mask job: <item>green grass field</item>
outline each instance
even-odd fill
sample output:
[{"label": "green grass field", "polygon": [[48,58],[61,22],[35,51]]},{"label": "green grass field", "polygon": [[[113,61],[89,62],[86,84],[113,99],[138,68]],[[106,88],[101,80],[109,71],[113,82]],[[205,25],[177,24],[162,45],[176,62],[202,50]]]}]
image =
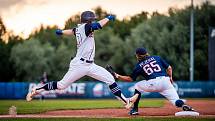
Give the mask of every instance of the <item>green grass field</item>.
[{"label": "green grass field", "polygon": [[[46,100],[42,101],[38,100],[34,100],[31,102],[27,102],[24,100],[0,100],[0,114],[8,114],[8,111],[9,107],[14,106],[18,107],[17,108],[17,113],[20,114],[26,114],[39,113],[52,110],[56,110],[75,109],[85,109],[104,108],[123,108],[121,102],[115,99],[111,100],[106,100],[102,99],[96,100],[84,100],[70,99],[68,100]],[[152,99],[154,100],[146,99],[148,100],[140,101],[140,106],[143,107],[159,107],[163,106],[164,102],[164,100],[160,99]]]},{"label": "green grass field", "polygon": [[[8,114],[8,108],[12,106],[16,106],[18,114],[22,114],[39,113],[52,110],[59,110],[70,109],[74,110],[76,109],[80,109],[111,108],[123,108],[122,103],[114,99],[112,100],[98,99],[100,100],[82,100],[72,99],[68,99],[66,100],[46,100],[42,101],[38,100],[35,100],[31,102],[27,102],[24,100],[0,100],[0,115],[4,114]],[[99,120],[106,121],[215,121],[215,118],[192,117],[191,117],[131,117],[127,118],[0,118],[0,121],[87,121],[101,121]],[[145,99],[141,101],[140,102],[140,107],[162,107],[164,104],[165,99]]]}]

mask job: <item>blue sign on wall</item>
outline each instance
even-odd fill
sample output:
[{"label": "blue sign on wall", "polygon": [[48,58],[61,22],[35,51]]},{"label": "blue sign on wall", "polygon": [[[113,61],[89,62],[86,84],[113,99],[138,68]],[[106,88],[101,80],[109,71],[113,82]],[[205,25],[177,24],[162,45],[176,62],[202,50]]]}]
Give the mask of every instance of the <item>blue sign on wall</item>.
[{"label": "blue sign on wall", "polygon": [[[46,91],[36,96],[36,98],[42,98],[40,97],[49,98],[114,98],[114,96],[111,92],[106,84],[99,82],[89,82],[87,83],[74,83],[70,86],[64,90]],[[178,93],[181,98],[190,97],[194,98],[215,97],[215,82],[209,81],[211,82],[202,82],[196,81],[198,82],[191,82],[179,81],[173,84]],[[15,83],[0,83],[0,90],[1,88],[0,95],[0,99],[25,99],[26,94],[36,86],[38,86],[42,84],[30,83],[21,82],[17,82]],[[126,97],[129,97],[133,95],[134,91],[134,86],[135,82],[127,83],[129,82],[118,82],[119,86]],[[163,97],[158,93],[154,93],[144,92],[143,91],[142,96],[146,98],[156,98]]]}]

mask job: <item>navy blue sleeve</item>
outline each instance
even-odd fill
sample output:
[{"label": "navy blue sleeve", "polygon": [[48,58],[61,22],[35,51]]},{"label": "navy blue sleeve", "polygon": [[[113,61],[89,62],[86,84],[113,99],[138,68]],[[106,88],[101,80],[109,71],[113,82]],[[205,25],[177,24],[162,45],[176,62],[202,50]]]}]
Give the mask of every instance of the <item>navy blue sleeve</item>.
[{"label": "navy blue sleeve", "polygon": [[138,65],[136,65],[135,68],[130,76],[134,82],[135,80],[136,82],[136,78],[141,74],[142,68]]},{"label": "navy blue sleeve", "polygon": [[166,69],[170,66],[169,65],[166,61],[161,58],[160,57],[160,61],[163,67]]},{"label": "navy blue sleeve", "polygon": [[102,29],[101,25],[99,24],[101,23],[95,22],[93,23],[91,23],[92,30],[95,30]]},{"label": "navy blue sleeve", "polygon": [[90,23],[85,25],[85,32],[86,36],[89,36],[90,34],[91,33],[95,30],[102,29],[101,25],[99,23],[95,22],[94,23]]}]

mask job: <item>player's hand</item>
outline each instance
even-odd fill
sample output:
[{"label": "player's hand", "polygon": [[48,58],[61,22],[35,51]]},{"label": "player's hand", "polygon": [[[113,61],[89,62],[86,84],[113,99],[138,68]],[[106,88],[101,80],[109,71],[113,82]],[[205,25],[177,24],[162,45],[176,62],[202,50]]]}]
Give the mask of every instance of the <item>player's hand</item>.
[{"label": "player's hand", "polygon": [[55,33],[58,35],[63,35],[63,31],[59,29],[57,29]]},{"label": "player's hand", "polygon": [[119,79],[117,78],[119,78],[119,74],[115,73],[114,72],[115,78]]},{"label": "player's hand", "polygon": [[105,17],[111,21],[114,21],[115,20],[115,16],[113,15],[107,15],[109,16]]}]

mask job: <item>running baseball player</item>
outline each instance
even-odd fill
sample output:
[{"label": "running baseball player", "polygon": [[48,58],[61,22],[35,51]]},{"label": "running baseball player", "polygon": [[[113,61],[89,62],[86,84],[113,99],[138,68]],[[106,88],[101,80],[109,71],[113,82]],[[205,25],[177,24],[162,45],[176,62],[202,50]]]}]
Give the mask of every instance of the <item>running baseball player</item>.
[{"label": "running baseball player", "polygon": [[127,108],[131,108],[130,112],[128,113],[131,115],[138,115],[138,104],[141,97],[141,92],[158,92],[165,97],[174,105],[177,107],[181,107],[184,111],[193,111],[195,110],[191,107],[185,104],[183,100],[180,99],[175,89],[172,84],[173,82],[172,73],[172,69],[170,65],[165,61],[158,56],[150,56],[146,50],[145,48],[137,48],[136,51],[136,57],[138,61],[131,75],[129,76],[125,76],[115,73],[114,72],[114,76],[120,80],[129,81],[127,82],[135,81],[138,76],[141,75],[146,79],[139,82],[135,84],[135,90],[134,95],[138,98],[131,103],[129,104]]},{"label": "running baseball player", "polygon": [[59,35],[73,35],[76,37],[77,43],[77,52],[75,57],[71,60],[69,69],[68,71],[63,78],[63,79],[57,82],[51,82],[47,83],[41,87],[37,87],[27,94],[26,99],[27,101],[31,101],[36,94],[41,93],[41,92],[46,90],[46,91],[58,89],[61,90],[66,88],[72,84],[74,82],[82,77],[86,75],[106,83],[107,84],[108,84],[110,89],[115,96],[126,105],[127,103],[128,105],[130,101],[123,95],[114,78],[107,70],[100,66],[95,64],[94,61],[95,52],[95,48],[94,31],[97,30],[101,29],[110,21],[114,21],[115,17],[116,16],[110,15],[103,19],[97,22],[95,22],[96,18],[96,15],[91,11],[86,11],[81,14],[81,24],[78,24],[76,28],[65,30],[56,30],[56,34]]}]

